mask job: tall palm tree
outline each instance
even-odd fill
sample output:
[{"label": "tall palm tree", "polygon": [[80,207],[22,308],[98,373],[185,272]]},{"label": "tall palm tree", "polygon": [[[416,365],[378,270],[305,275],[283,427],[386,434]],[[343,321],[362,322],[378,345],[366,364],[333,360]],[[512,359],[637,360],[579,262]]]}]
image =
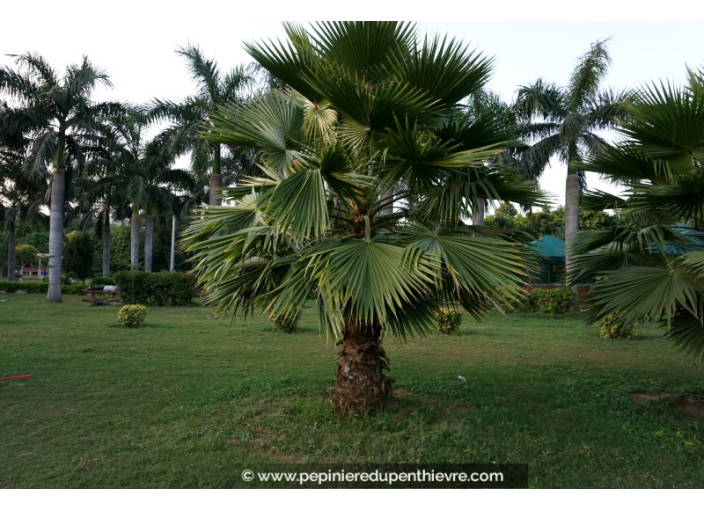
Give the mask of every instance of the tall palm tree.
[{"label": "tall palm tree", "polygon": [[165,140],[158,138],[148,143],[144,142],[144,132],[148,125],[148,118],[142,109],[128,108],[123,115],[113,116],[110,120],[112,146],[107,163],[111,170],[108,176],[101,180],[99,189],[119,190],[130,203],[131,245],[131,264],[134,270],[139,266],[140,232],[141,225],[140,214],[143,210],[145,215],[144,270],[150,273],[152,265],[152,255],[154,214],[171,208],[172,197],[173,193],[189,190],[193,185],[193,179],[188,172],[171,168],[175,156],[163,144]]},{"label": "tall palm tree", "polygon": [[0,148],[0,223],[7,234],[8,256],[8,280],[14,280],[16,237],[16,229],[19,221],[29,224],[36,223],[42,216],[41,207],[44,202],[46,191],[45,183],[29,181],[21,171],[23,155],[15,152]]},{"label": "tall palm tree", "polygon": [[572,264],[572,248],[574,234],[579,230],[579,213],[580,191],[583,186],[579,166],[586,156],[605,147],[608,143],[596,132],[610,127],[618,120],[624,117],[626,112],[623,106],[631,97],[630,93],[599,89],[611,62],[605,40],[593,43],[589,51],[581,57],[572,74],[569,85],[564,88],[538,80],[534,83],[519,89],[515,107],[525,126],[526,138],[534,144],[524,153],[521,165],[526,173],[537,179],[548,165],[552,156],[557,156],[567,167],[565,202],[565,223],[566,265],[568,272]]},{"label": "tall palm tree", "polygon": [[168,150],[168,148],[159,146],[156,140],[146,147],[144,165],[143,184],[140,188],[141,200],[145,209],[145,229],[144,266],[145,272],[151,272],[152,268],[154,216],[159,214],[163,217],[174,213],[181,208],[179,195],[191,193],[195,185],[195,181],[188,171],[172,168],[174,157]]},{"label": "tall palm tree", "polygon": [[64,219],[67,183],[70,187],[72,174],[83,161],[86,146],[94,141],[95,119],[120,106],[109,103],[94,103],[89,99],[97,84],[111,85],[106,73],[94,67],[85,56],[79,64],[69,65],[63,75],[58,74],[41,56],[29,53],[15,57],[16,70],[10,67],[0,68],[0,92],[7,94],[18,107],[12,113],[12,122],[15,128],[21,129],[33,141],[24,166],[27,172],[51,174],[49,264],[49,286],[47,297],[48,302],[61,302],[61,275]]},{"label": "tall palm tree", "polygon": [[669,84],[653,85],[642,90],[638,98],[628,109],[630,116],[618,129],[626,138],[616,146],[603,151],[585,166],[627,186],[623,198],[600,192],[587,195],[585,204],[596,209],[619,208],[629,213],[632,222],[610,230],[580,232],[575,243],[576,260],[571,276],[573,280],[586,277],[597,278],[589,310],[593,321],[613,313],[628,321],[661,321],[667,323],[670,339],[693,355],[704,358],[704,85],[704,72],[691,72],[689,85],[681,90]]},{"label": "tall palm tree", "polygon": [[121,114],[111,116],[107,122],[109,146],[108,153],[102,161],[107,170],[106,175],[100,181],[97,190],[108,192],[119,190],[129,204],[129,212],[131,232],[130,255],[130,265],[134,271],[139,265],[140,227],[141,229],[140,212],[143,205],[145,183],[145,142],[142,136],[148,124],[147,118],[141,110],[129,107]]},{"label": "tall palm tree", "polygon": [[149,114],[153,120],[168,120],[172,124],[158,136],[162,145],[167,146],[171,153],[182,154],[191,151],[191,169],[200,176],[209,173],[209,205],[221,205],[219,190],[223,185],[223,170],[230,170],[227,175],[237,178],[237,167],[233,168],[223,164],[223,160],[235,161],[220,142],[207,141],[199,136],[200,126],[209,124],[209,115],[218,105],[244,101],[254,84],[256,70],[252,67],[241,65],[224,74],[219,70],[215,60],[206,58],[197,46],[189,45],[176,51],[185,59],[191,76],[198,86],[196,95],[188,97],[180,103],[159,99],[153,101],[149,108]]},{"label": "tall palm tree", "polygon": [[[237,205],[201,210],[185,235],[185,247],[192,252],[210,306],[218,313],[263,311],[273,318],[294,316],[310,295],[316,295],[321,325],[327,337],[341,346],[336,385],[331,400],[340,411],[363,413],[383,406],[391,390],[386,353],[381,344],[382,334],[393,334],[403,338],[424,333],[433,323],[434,312],[444,303],[461,306],[477,317],[486,309],[505,306],[515,295],[517,283],[527,278],[521,248],[491,229],[464,225],[460,219],[469,215],[478,199],[506,199],[529,204],[539,199],[532,189],[488,161],[507,147],[507,136],[493,119],[467,117],[459,102],[487,82],[491,61],[453,40],[429,39],[419,42],[413,25],[394,22],[334,22],[317,24],[310,32],[287,23],[288,41],[248,46],[249,53],[264,67],[294,90],[273,91],[252,104],[224,107],[211,117],[213,126],[205,135],[208,140],[258,149],[263,177],[249,179],[245,185],[222,192]],[[390,204],[406,202],[412,196],[412,206],[387,209]]]}]

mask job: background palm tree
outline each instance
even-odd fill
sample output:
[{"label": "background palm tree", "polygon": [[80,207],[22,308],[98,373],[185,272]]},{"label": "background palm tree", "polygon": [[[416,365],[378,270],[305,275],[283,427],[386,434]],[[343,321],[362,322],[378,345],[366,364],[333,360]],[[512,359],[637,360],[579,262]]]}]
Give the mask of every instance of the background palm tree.
[{"label": "background palm tree", "polygon": [[215,59],[206,59],[198,47],[190,45],[176,51],[185,58],[191,76],[198,86],[197,94],[189,97],[179,103],[161,99],[154,100],[149,107],[149,115],[153,120],[169,120],[172,124],[158,136],[158,143],[174,154],[191,153],[191,170],[199,175],[209,174],[209,205],[220,205],[219,189],[223,186],[223,171],[227,171],[226,176],[237,179],[240,159],[244,154],[224,153],[222,143],[205,140],[198,134],[203,125],[208,125],[210,114],[218,105],[243,101],[248,95],[255,83],[256,68],[240,65],[223,75],[218,68]]},{"label": "background palm tree", "polygon": [[151,272],[152,267],[154,216],[158,214],[164,217],[175,214],[183,206],[178,196],[191,193],[195,186],[195,181],[188,171],[172,168],[174,157],[166,148],[160,146],[154,141],[146,146],[144,172],[139,188],[140,197],[139,201],[145,207],[145,227],[144,268],[145,272]]},{"label": "background palm tree", "polygon": [[99,189],[108,190],[121,190],[117,196],[126,198],[130,205],[131,245],[131,264],[134,270],[139,266],[140,232],[141,227],[140,212],[145,211],[144,261],[144,270],[150,273],[152,266],[152,256],[154,215],[174,210],[175,193],[191,192],[194,185],[194,179],[187,171],[171,168],[176,155],[169,150],[170,146],[160,136],[148,143],[144,142],[144,132],[148,125],[148,117],[142,109],[131,108],[126,110],[124,115],[113,116],[110,120],[111,136],[111,150],[106,163],[111,170],[109,175],[100,181]]},{"label": "background palm tree", "polygon": [[630,116],[618,129],[626,138],[616,146],[602,151],[586,165],[586,169],[604,174],[613,180],[626,185],[625,198],[599,192],[587,196],[584,204],[595,209],[618,208],[631,220],[620,227],[606,230],[581,232],[575,242],[576,259],[571,279],[597,278],[589,310],[593,321],[613,313],[628,322],[645,321],[662,321],[667,323],[669,336],[679,345],[698,357],[704,356],[704,86],[704,73],[691,71],[689,86],[679,89],[670,84],[653,85],[641,91],[637,100],[627,108]]},{"label": "background palm tree", "polygon": [[521,166],[525,174],[538,178],[554,156],[567,165],[565,200],[566,222],[565,226],[566,264],[567,271],[571,269],[573,236],[579,230],[579,211],[580,189],[584,187],[579,166],[586,156],[605,147],[608,143],[596,133],[611,126],[626,115],[623,105],[632,97],[629,93],[599,89],[601,82],[605,76],[611,61],[604,40],[593,43],[590,50],[581,57],[572,74],[569,85],[564,89],[538,79],[535,83],[519,89],[515,107],[523,122],[526,138],[534,144],[523,154]]},{"label": "background palm tree", "polygon": [[[252,104],[224,107],[211,117],[212,127],[204,136],[210,141],[257,148],[264,177],[248,179],[245,186],[223,190],[224,197],[236,201],[236,206],[201,210],[185,236],[185,247],[192,251],[208,301],[218,314],[263,310],[273,318],[294,316],[311,294],[317,298],[321,325],[328,338],[340,343],[340,361],[332,401],[339,410],[363,413],[383,406],[391,390],[387,358],[381,344],[382,332],[404,337],[423,333],[433,325],[435,311],[444,303],[464,307],[476,317],[486,308],[506,306],[516,294],[515,283],[527,277],[521,250],[492,229],[465,226],[460,219],[470,215],[478,199],[504,199],[533,204],[538,198],[532,188],[488,161],[507,147],[507,135],[493,118],[468,116],[459,102],[486,84],[491,61],[456,42],[437,38],[418,42],[414,25],[392,22],[333,22],[316,24],[309,33],[297,25],[286,24],[287,42],[247,46],[249,51],[260,64],[294,90],[272,92]],[[406,203],[413,196],[412,206],[389,210],[389,205]]]},{"label": "background palm tree", "polygon": [[33,141],[24,165],[25,173],[51,175],[49,263],[49,286],[47,297],[48,302],[61,302],[61,276],[64,216],[67,185],[71,185],[72,175],[84,161],[85,149],[95,142],[96,119],[121,107],[113,103],[92,103],[89,97],[97,84],[111,85],[106,73],[94,67],[85,56],[80,64],[68,66],[63,76],[59,75],[42,57],[34,54],[24,54],[15,58],[17,69],[7,67],[0,69],[0,91],[10,96],[11,100],[17,107],[4,113],[3,129],[17,130]]}]

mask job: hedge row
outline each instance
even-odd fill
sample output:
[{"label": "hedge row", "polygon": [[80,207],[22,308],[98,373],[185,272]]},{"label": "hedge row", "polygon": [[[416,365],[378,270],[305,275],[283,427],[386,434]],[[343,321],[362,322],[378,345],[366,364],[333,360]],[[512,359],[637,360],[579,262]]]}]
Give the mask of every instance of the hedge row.
[{"label": "hedge row", "polygon": [[151,273],[126,271],[114,273],[113,278],[117,285],[121,301],[126,304],[139,304],[153,306],[186,306],[197,296],[196,279],[193,275],[181,273]]},{"label": "hedge row", "polygon": [[[6,280],[0,280],[0,292],[13,293],[46,294],[48,291],[49,283],[41,281],[21,282]],[[62,294],[81,294],[84,289],[88,286],[79,282],[74,284],[66,285],[62,285]]]},{"label": "hedge row", "polygon": [[572,289],[561,287],[549,290],[539,289],[535,289],[527,293],[516,305],[515,311],[522,313],[532,313],[556,315],[563,315],[569,312],[572,308],[577,298],[577,294]]}]

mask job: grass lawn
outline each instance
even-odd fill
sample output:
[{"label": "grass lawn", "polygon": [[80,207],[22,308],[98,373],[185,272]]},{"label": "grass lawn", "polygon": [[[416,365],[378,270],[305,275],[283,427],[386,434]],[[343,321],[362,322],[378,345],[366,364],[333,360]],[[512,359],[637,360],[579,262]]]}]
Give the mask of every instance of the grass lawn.
[{"label": "grass lawn", "polygon": [[302,333],[288,336],[275,332],[263,317],[247,323],[213,320],[203,307],[149,309],[144,328],[125,331],[116,324],[117,307],[90,308],[76,296],[65,296],[65,304],[51,306],[39,295],[0,294],[0,347],[0,377],[32,373],[33,379],[0,382],[0,487],[244,487],[239,471],[275,463],[529,463],[530,487],[704,487],[704,369],[668,344],[658,326],[641,327],[634,341],[600,340],[597,328],[574,319],[491,315],[478,324],[466,316],[460,334],[451,337],[433,336],[404,344],[389,340],[386,346],[396,384],[396,398],[388,412],[362,420],[334,417],[327,399],[335,371],[335,347],[319,336],[314,309],[305,310]]}]

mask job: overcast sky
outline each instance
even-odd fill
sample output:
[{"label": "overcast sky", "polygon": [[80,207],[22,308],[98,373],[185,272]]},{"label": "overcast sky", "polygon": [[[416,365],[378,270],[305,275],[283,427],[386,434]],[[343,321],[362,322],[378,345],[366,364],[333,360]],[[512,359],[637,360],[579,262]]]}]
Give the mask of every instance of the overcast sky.
[{"label": "overcast sky", "polygon": [[[309,16],[349,19],[371,12],[377,17],[411,16],[429,18],[450,3],[422,3],[437,6],[433,13],[412,3],[404,3],[403,9],[372,2],[354,3],[363,10],[322,12],[317,9],[324,2],[263,2],[261,6],[240,7],[237,2],[217,3],[210,0],[153,4],[147,1],[126,0],[118,4],[97,1],[15,2],[0,6],[0,65],[10,65],[13,59],[5,55],[37,51],[59,70],[87,54],[94,64],[105,69],[111,77],[114,87],[97,91],[96,100],[114,99],[139,103],[157,97],[177,100],[194,92],[194,87],[175,49],[188,43],[198,44],[206,55],[217,59],[222,70],[251,59],[242,48],[243,42],[282,37],[281,21],[260,21],[269,13],[285,18]],[[695,67],[704,66],[704,23],[663,21],[579,22],[551,21],[419,21],[419,33],[444,34],[460,38],[484,54],[495,57],[493,76],[489,86],[509,101],[519,86],[541,78],[559,85],[566,84],[579,56],[586,52],[593,41],[611,37],[608,47],[613,63],[603,86],[616,88],[637,87],[655,80],[685,81],[685,64]],[[499,1],[483,7],[456,13],[457,17],[549,20],[554,17],[580,16],[579,12],[571,12],[566,2],[528,2],[518,3]],[[564,196],[565,168],[557,163],[544,174],[540,185],[561,203]],[[639,19],[665,19],[672,13],[693,17],[697,14],[676,8],[681,2],[659,3],[666,12],[648,11],[646,2],[639,4]],[[627,6],[617,7],[600,0],[589,4],[593,9],[589,14],[625,19],[637,19]],[[592,177],[589,184],[600,189],[608,186]]]}]

